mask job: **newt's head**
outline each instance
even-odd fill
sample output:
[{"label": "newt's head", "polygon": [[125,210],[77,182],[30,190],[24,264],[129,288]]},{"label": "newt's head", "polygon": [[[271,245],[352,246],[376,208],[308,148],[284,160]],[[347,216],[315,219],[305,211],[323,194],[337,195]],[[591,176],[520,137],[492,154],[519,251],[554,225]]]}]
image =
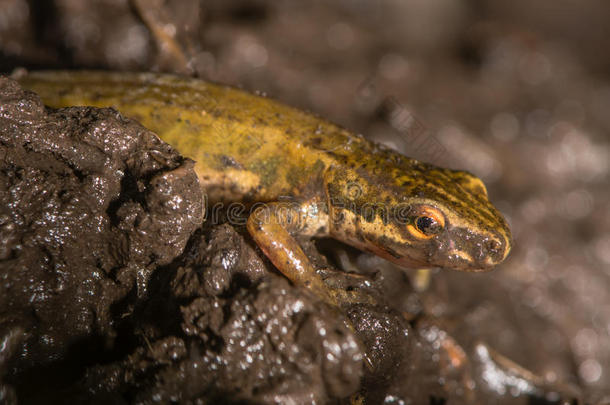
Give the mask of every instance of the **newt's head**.
[{"label": "newt's head", "polygon": [[467,172],[440,168],[402,157],[392,165],[371,165],[335,172],[327,186],[330,203],[330,233],[341,240],[406,267],[442,267],[466,271],[486,271],[503,261],[511,250],[511,234],[505,219],[488,200],[486,188],[480,179]]}]

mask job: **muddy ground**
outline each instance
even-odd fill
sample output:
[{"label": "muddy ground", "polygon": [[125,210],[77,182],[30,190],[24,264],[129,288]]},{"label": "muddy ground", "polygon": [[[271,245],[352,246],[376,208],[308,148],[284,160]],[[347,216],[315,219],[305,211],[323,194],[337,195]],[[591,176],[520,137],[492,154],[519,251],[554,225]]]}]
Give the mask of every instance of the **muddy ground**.
[{"label": "muddy ground", "polygon": [[[221,221],[204,223],[199,190],[190,162],[138,124],[110,110],[78,107],[53,111],[5,76],[0,86],[0,403],[234,403],[595,404],[610,403],[610,56],[608,52],[610,7],[604,1],[471,2],[425,1],[152,1],[48,1],[1,0],[0,5],[0,71],[9,74],[16,68],[90,68],[167,71],[194,75],[256,91],[313,112],[420,159],[474,172],[486,182],[490,195],[512,224],[515,247],[508,260],[490,274],[467,274],[434,269],[429,287],[423,290],[421,276],[328,240],[304,241],[308,253],[321,267],[347,270],[328,270],[327,281],[337,288],[361,292],[373,300],[336,309],[284,280],[253,244],[242,226]],[[160,44],[151,30],[155,26],[173,38],[184,56]]]}]

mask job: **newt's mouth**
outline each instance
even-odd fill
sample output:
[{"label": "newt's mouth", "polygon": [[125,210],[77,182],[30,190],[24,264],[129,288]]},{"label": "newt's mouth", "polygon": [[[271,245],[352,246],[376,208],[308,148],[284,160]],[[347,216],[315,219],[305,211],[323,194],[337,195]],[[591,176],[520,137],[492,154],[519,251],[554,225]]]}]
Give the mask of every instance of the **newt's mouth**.
[{"label": "newt's mouth", "polygon": [[436,267],[435,265],[428,262],[429,261],[414,258],[399,252],[391,247],[387,240],[383,243],[380,243],[365,237],[365,244],[360,245],[361,249],[365,250],[375,255],[383,258],[401,267],[417,269],[418,268],[425,268]]}]

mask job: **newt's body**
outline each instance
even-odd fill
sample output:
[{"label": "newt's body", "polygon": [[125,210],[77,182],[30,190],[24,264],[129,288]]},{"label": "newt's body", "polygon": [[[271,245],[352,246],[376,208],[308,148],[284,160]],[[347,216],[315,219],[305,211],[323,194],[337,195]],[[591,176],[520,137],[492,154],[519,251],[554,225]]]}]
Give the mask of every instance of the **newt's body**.
[{"label": "newt's body", "polygon": [[510,249],[511,235],[505,220],[488,200],[482,181],[467,172],[449,170],[422,163],[370,142],[326,121],[276,102],[231,88],[196,80],[166,75],[87,72],[37,72],[19,79],[23,86],[37,92],[46,104],[55,107],[86,105],[102,107],[113,106],[125,115],[136,119],[186,156],[196,161],[195,169],[209,202],[266,202],[249,215],[248,229],[257,243],[276,266],[293,281],[307,286],[326,298],[328,293],[308,259],[294,238],[296,234],[330,236],[408,267],[443,267],[471,271],[487,270],[504,260]]}]

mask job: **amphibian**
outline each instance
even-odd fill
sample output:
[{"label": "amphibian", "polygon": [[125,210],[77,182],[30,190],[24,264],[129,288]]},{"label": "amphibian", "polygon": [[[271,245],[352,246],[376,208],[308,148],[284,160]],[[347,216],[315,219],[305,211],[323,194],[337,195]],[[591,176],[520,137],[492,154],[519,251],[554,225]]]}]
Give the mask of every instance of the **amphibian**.
[{"label": "amphibian", "polygon": [[253,208],[247,220],[247,229],[261,249],[281,272],[295,283],[307,286],[322,297],[332,302],[332,296],[294,236],[329,236],[407,267],[442,267],[467,271],[487,271],[505,259],[511,248],[510,230],[501,214],[489,201],[485,187],[481,180],[468,172],[441,168],[409,158],[317,117],[266,98],[202,80],[157,74],[112,73],[81,71],[77,72],[32,72],[20,78],[21,85],[38,93],[46,104],[53,107],[84,105],[102,107],[112,106],[125,115],[137,120],[196,163],[195,169],[209,204],[240,202]]}]

